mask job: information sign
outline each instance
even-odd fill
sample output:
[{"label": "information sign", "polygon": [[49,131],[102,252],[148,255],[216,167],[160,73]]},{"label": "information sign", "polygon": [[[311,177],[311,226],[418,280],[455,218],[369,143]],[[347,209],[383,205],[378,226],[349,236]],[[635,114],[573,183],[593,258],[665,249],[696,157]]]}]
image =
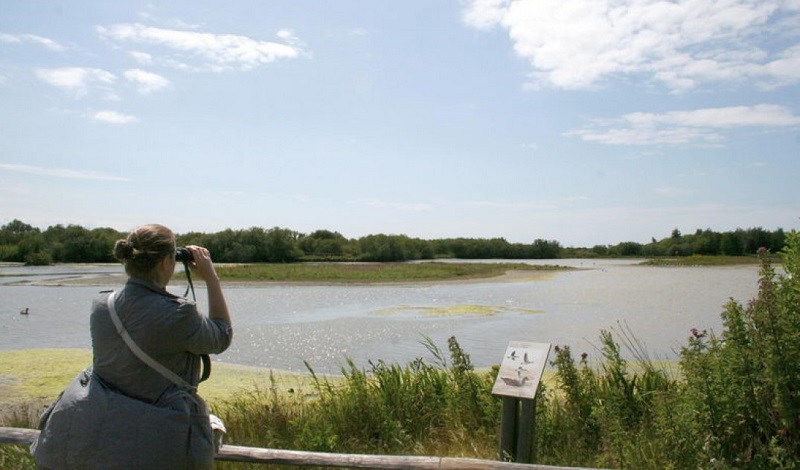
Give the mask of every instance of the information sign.
[{"label": "information sign", "polygon": [[504,358],[501,364],[497,379],[493,387],[492,394],[523,399],[534,399],[544,370],[551,346],[549,343],[535,343],[519,341],[510,341]]}]

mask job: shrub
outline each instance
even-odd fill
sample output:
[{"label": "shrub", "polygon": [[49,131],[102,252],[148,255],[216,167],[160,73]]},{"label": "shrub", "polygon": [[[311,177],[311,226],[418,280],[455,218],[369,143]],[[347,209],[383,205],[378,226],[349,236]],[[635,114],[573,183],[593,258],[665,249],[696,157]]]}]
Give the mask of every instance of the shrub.
[{"label": "shrub", "polygon": [[758,296],[745,305],[730,300],[723,314],[724,330],[720,336],[695,331],[681,354],[681,364],[686,375],[687,397],[696,406],[700,432],[697,438],[704,443],[704,459],[729,465],[757,468],[796,468],[800,463],[800,356],[800,235],[794,230],[787,235],[787,246],[783,252],[785,275],[777,274],[766,256],[762,262]]}]

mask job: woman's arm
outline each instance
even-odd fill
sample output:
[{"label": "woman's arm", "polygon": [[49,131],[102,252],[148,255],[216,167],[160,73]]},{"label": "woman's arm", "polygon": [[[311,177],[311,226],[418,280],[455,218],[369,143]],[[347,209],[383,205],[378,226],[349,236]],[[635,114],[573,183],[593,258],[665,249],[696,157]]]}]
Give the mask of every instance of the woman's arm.
[{"label": "woman's arm", "polygon": [[221,283],[215,270],[208,250],[202,247],[191,245],[186,247],[193,254],[193,266],[194,270],[206,283],[208,295],[209,313],[209,318],[214,319],[219,319],[225,322],[229,325],[232,325],[231,319],[222,289]]}]

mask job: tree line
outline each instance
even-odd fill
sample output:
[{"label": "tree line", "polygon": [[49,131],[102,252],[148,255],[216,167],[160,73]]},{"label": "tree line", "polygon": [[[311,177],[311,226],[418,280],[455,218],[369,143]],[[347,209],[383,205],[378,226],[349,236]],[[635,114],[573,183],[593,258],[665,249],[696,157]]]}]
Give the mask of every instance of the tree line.
[{"label": "tree line", "polygon": [[[615,245],[598,245],[591,247],[565,248],[556,240],[535,239],[532,243],[511,243],[503,238],[480,239],[476,238],[456,238],[425,240],[404,235],[374,234],[351,240],[336,231],[319,230],[306,234],[280,227],[269,228],[252,227],[238,230],[228,229],[214,233],[190,232],[176,235],[178,245],[196,244],[209,248],[217,262],[242,263],[316,261],[375,261],[382,262],[445,258],[472,259],[541,259],[609,257],[716,255],[742,256],[755,254],[762,247],[776,253],[783,248],[785,239],[784,230],[769,231],[761,228],[740,229],[721,233],[706,229],[685,236],[675,229],[669,237],[646,244],[625,241]],[[16,219],[0,227],[0,262],[25,262],[34,265],[60,263],[115,262],[111,252],[115,242],[128,234],[111,228],[88,229],[78,225],[54,225],[42,230]]]}]

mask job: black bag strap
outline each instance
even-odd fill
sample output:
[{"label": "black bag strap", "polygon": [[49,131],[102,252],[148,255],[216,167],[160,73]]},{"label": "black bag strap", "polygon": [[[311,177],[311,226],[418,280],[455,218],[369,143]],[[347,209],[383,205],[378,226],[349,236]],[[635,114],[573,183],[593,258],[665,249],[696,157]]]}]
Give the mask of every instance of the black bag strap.
[{"label": "black bag strap", "polygon": [[210,377],[211,369],[211,360],[209,354],[203,354],[199,357],[201,357],[202,365],[202,372],[198,382],[202,382],[206,380]]}]

